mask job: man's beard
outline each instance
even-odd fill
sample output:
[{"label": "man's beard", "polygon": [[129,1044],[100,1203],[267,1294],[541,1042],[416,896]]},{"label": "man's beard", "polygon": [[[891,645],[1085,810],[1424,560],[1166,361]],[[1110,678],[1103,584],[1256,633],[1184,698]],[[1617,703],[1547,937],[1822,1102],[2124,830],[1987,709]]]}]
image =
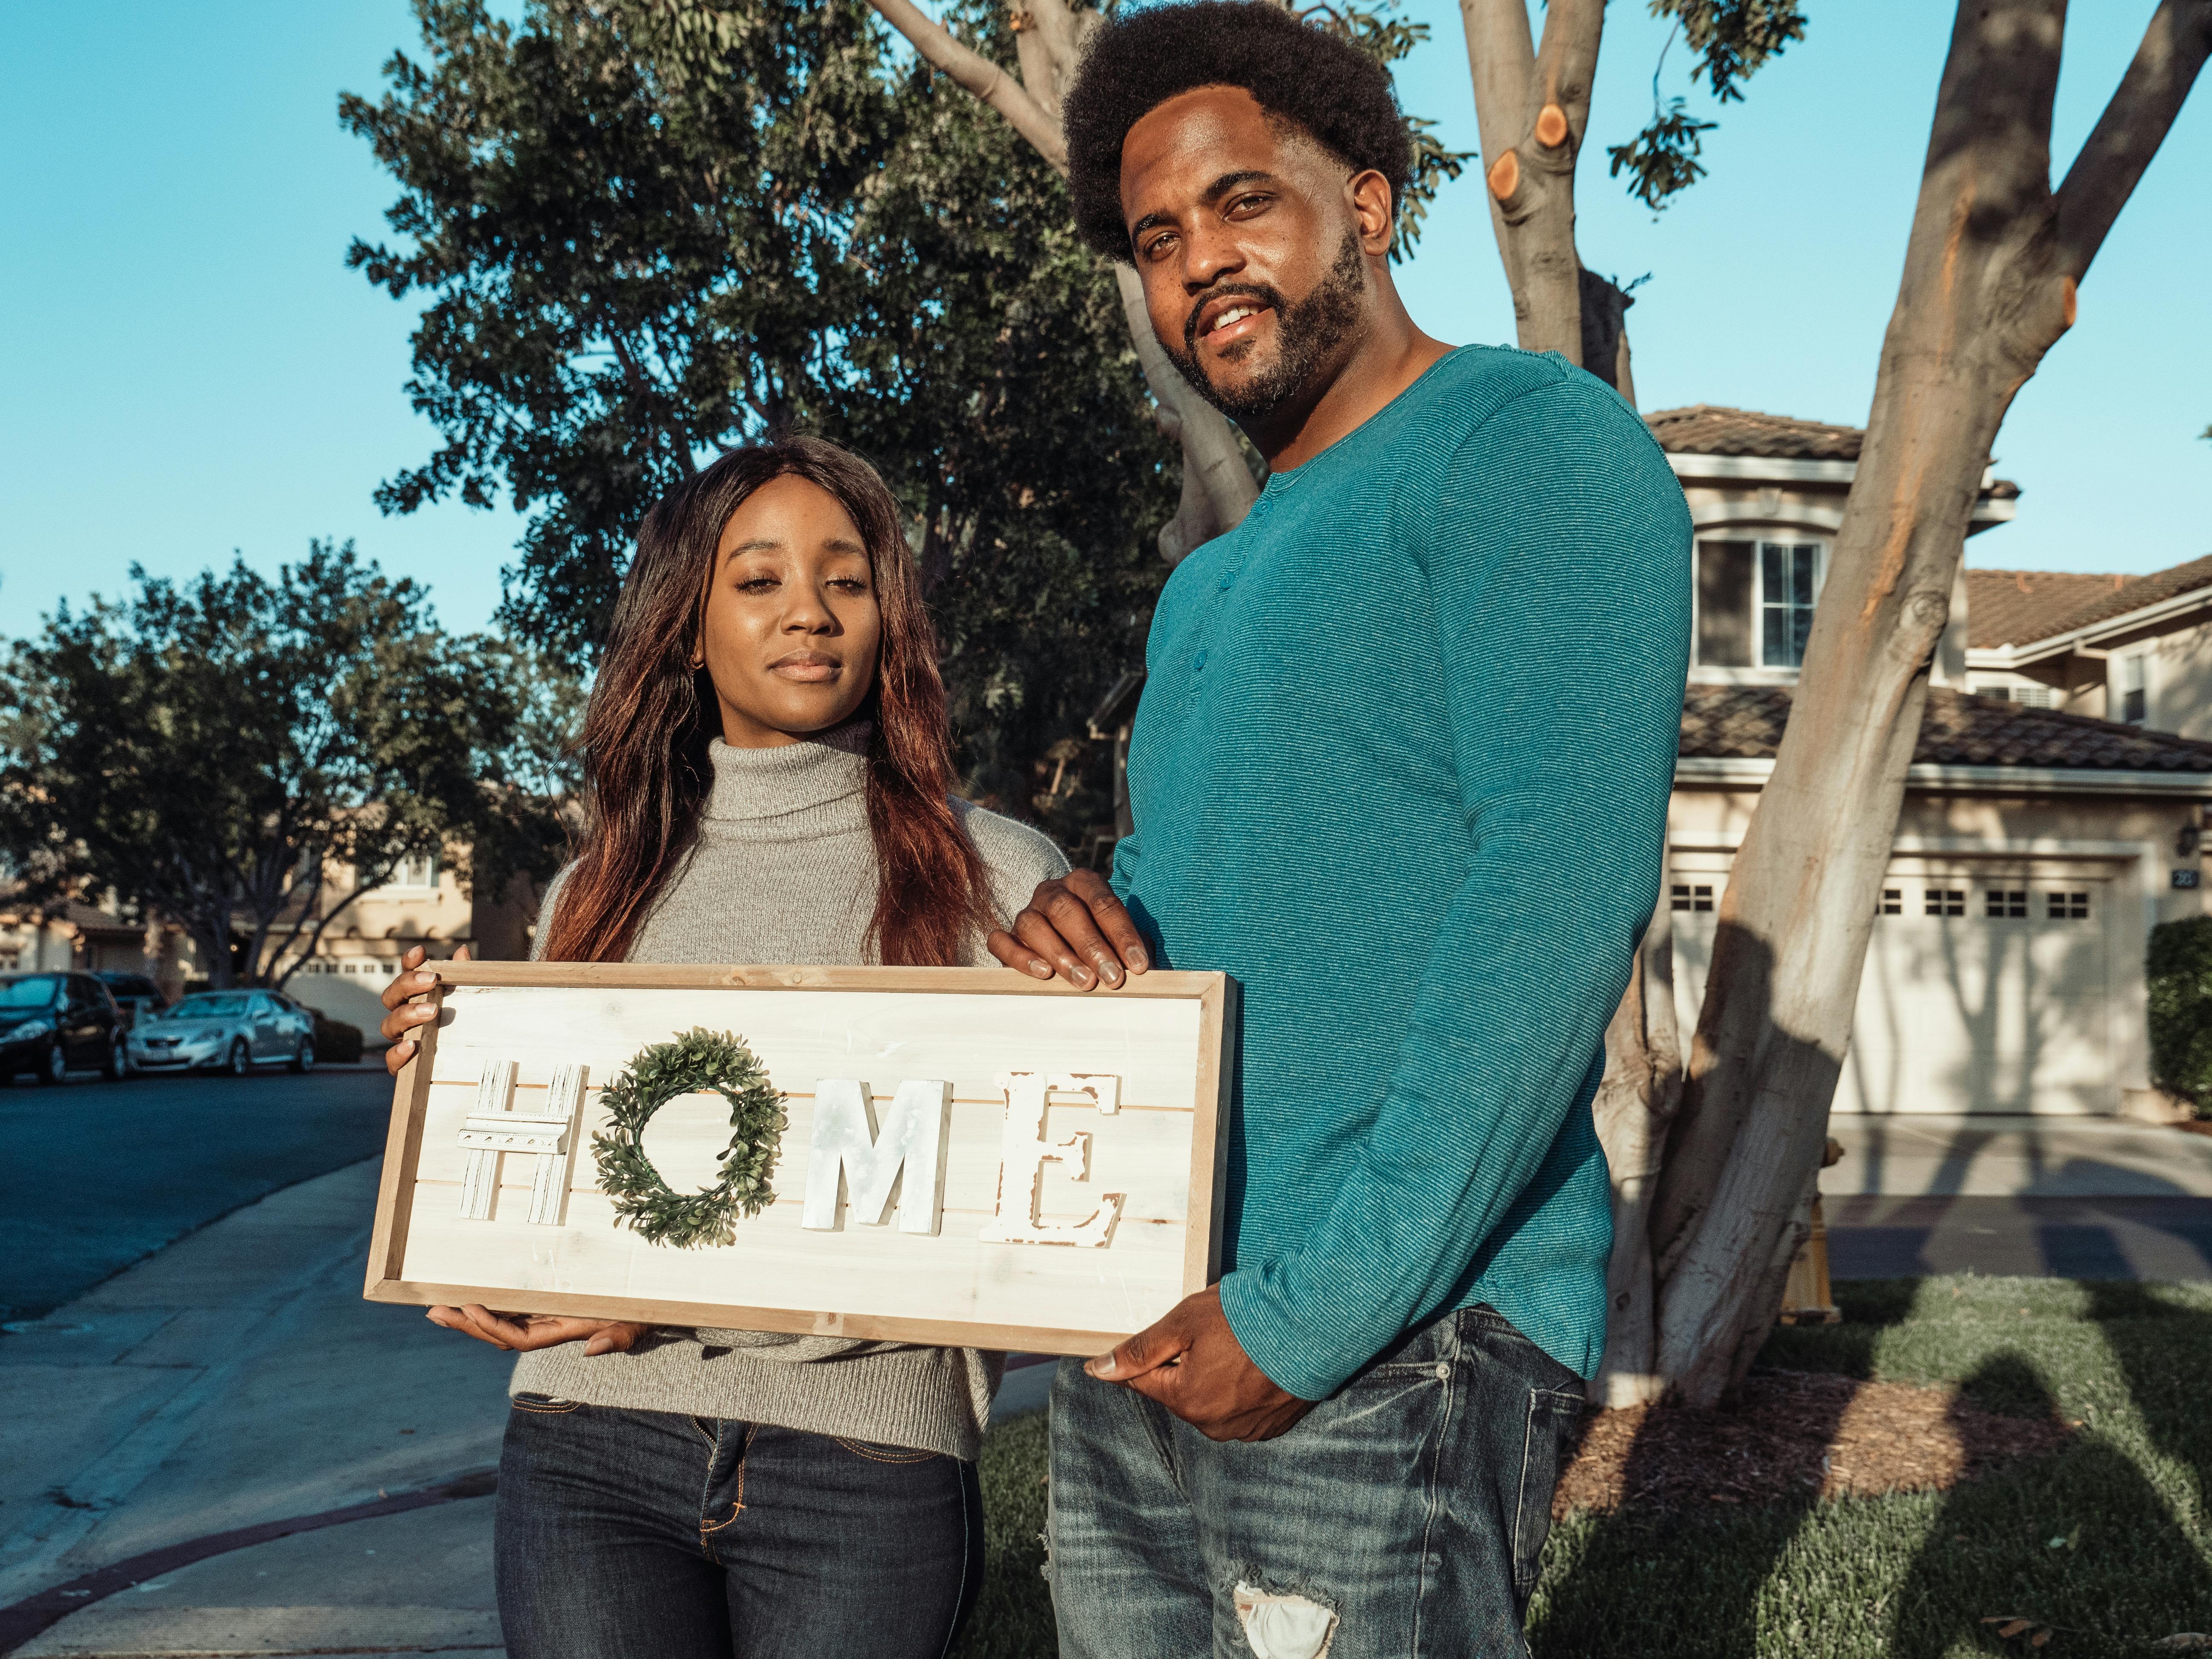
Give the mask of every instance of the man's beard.
[{"label": "man's beard", "polygon": [[[1304,299],[1292,307],[1272,285],[1228,283],[1206,297],[1210,300],[1224,294],[1249,296],[1273,310],[1278,320],[1278,347],[1274,362],[1237,390],[1227,392],[1212,383],[1199,362],[1196,349],[1197,307],[1189,314],[1181,349],[1163,341],[1163,348],[1193,387],[1222,413],[1240,422],[1263,419],[1304,386],[1317,367],[1358,325],[1364,288],[1364,255],[1356,233],[1348,228],[1334,264]],[[1247,342],[1228,347],[1230,354],[1257,348]]]}]

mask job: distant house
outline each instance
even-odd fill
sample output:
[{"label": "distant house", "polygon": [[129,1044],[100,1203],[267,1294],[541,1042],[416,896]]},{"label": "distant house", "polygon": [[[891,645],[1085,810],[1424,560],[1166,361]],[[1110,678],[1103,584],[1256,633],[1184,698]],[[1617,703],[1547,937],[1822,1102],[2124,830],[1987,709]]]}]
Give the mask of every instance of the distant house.
[{"label": "distant house", "polygon": [[1975,569],[1967,574],[1971,623],[1966,659],[1971,685],[1981,695],[2212,740],[2212,556],[2142,576]]},{"label": "distant house", "polygon": [[[477,902],[465,893],[453,869],[429,855],[403,864],[389,883],[362,893],[328,926],[313,955],[293,972],[283,989],[295,1000],[362,1028],[372,1039],[382,1013],[380,993],[398,971],[398,961],[409,948],[420,944],[433,956],[446,957],[464,944],[481,960],[526,957],[534,913],[526,894],[507,905]],[[36,908],[10,904],[0,897],[0,970],[64,968],[145,973],[173,997],[207,975],[195,946],[174,924],[131,921],[76,899]],[[351,890],[351,871],[334,869],[325,899],[333,905]]]},{"label": "distant house", "polygon": [[[2140,580],[1975,571],[1962,575],[1942,644],[1888,874],[1882,884],[1851,1048],[1834,1109],[1844,1113],[2160,1114],[2147,1073],[2142,963],[2147,930],[2158,920],[2203,913],[2199,852],[2204,803],[2212,800],[2212,707],[2193,685],[2212,690],[2212,561]],[[1696,528],[1693,659],[1669,830],[1680,1013],[1694,1020],[1728,872],[1772,763],[1863,435],[1858,430],[1709,405],[1648,416],[1686,492]],[[2175,719],[2161,731],[2146,719],[2107,720],[2106,678],[2118,661],[2112,713],[2132,711],[2130,653],[2145,660],[2142,683],[2166,688]],[[2014,516],[2019,489],[1986,474],[1968,531],[1977,535]]]},{"label": "distant house", "polygon": [[166,988],[173,994],[183,978],[178,963],[179,934],[174,927],[131,920],[76,897],[35,907],[0,896],[0,972],[46,969],[113,970],[142,973],[169,981]]}]

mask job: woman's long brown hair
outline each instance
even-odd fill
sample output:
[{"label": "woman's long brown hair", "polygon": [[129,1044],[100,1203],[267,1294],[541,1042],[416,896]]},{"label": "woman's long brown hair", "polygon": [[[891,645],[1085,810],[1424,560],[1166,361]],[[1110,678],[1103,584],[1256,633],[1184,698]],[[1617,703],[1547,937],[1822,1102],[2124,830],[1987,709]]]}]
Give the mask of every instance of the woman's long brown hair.
[{"label": "woman's long brown hair", "polygon": [[804,477],[836,498],[862,534],[883,619],[875,681],[860,713],[873,723],[867,746],[866,806],[880,873],[868,943],[883,964],[957,964],[977,929],[992,926],[986,869],[946,798],[952,780],[945,704],[934,638],[893,496],[867,463],[823,441],[798,438],[729,452],[663,498],[648,514],[618,603],[584,723],[582,743],[589,812],[583,845],[563,884],[541,956],[549,961],[623,961],[655,897],[693,844],[712,779],[708,745],[720,730],[711,678],[691,661],[703,620],[702,604],[724,526],[753,491],[778,477]]}]

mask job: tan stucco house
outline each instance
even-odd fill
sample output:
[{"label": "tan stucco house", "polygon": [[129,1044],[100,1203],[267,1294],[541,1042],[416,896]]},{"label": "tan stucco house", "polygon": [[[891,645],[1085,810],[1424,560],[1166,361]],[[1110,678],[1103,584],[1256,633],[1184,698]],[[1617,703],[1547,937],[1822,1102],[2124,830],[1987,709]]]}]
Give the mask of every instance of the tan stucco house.
[{"label": "tan stucco house", "polygon": [[[1834,1107],[1839,1113],[2163,1114],[2148,1077],[2142,970],[2147,931],[2158,921],[2203,912],[2199,848],[2212,778],[2212,559],[2184,568],[2204,584],[2185,592],[2169,581],[1970,570],[1955,592],[1868,959],[1850,1054]],[[1696,526],[1694,646],[1669,834],[1680,1014],[1691,1022],[1701,999],[1717,902],[1780,738],[1810,618],[1858,455],[1859,430],[1701,405],[1648,416],[1686,492]],[[2159,724],[2103,720],[2113,648],[2163,660]],[[1976,536],[2013,518],[2020,490],[1986,474],[1968,532]],[[2028,641],[2014,617],[2030,611],[2051,629]],[[2051,696],[2014,696],[2022,682]]]}]

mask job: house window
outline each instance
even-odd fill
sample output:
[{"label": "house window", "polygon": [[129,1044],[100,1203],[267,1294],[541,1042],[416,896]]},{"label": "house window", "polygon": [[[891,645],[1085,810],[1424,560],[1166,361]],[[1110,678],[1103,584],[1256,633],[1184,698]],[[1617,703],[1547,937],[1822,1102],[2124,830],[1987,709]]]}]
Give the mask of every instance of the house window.
[{"label": "house window", "polygon": [[1706,540],[1698,543],[1698,661],[1701,666],[1793,669],[1801,665],[1822,573],[1821,547],[1815,543]]},{"label": "house window", "polygon": [[2122,658],[2119,662],[2121,699],[2119,718],[2124,724],[2142,725],[2147,720],[2147,654],[2141,652]]},{"label": "house window", "polygon": [[1713,911],[1713,888],[1708,884],[1675,884],[1671,887],[1670,910],[1679,913],[1705,913]]},{"label": "house window", "polygon": [[1966,895],[1963,890],[1930,888],[1925,890],[1925,914],[1933,916],[1964,916]]},{"label": "house window", "polygon": [[395,888],[434,889],[438,885],[439,862],[434,854],[404,859],[396,868],[389,885]]},{"label": "house window", "polygon": [[2027,893],[2023,890],[1985,890],[1985,916],[1990,919],[2024,918],[2027,915]]},{"label": "house window", "polygon": [[2046,894],[2048,919],[2052,921],[2087,919],[2089,915],[2089,895],[2086,892],[2067,892],[2053,891]]},{"label": "house window", "polygon": [[1762,665],[1769,667],[1800,666],[1811,626],[1816,595],[1817,548],[1814,544],[1762,543],[1759,548],[1761,566]]},{"label": "house window", "polygon": [[2057,707],[2057,695],[2054,688],[2040,685],[2000,685],[1980,687],[1977,694],[1987,699],[2039,708],[2051,708]]},{"label": "house window", "polygon": [[1902,914],[1902,889],[1884,888],[1881,891],[1876,911],[1877,915],[1898,915]]}]

